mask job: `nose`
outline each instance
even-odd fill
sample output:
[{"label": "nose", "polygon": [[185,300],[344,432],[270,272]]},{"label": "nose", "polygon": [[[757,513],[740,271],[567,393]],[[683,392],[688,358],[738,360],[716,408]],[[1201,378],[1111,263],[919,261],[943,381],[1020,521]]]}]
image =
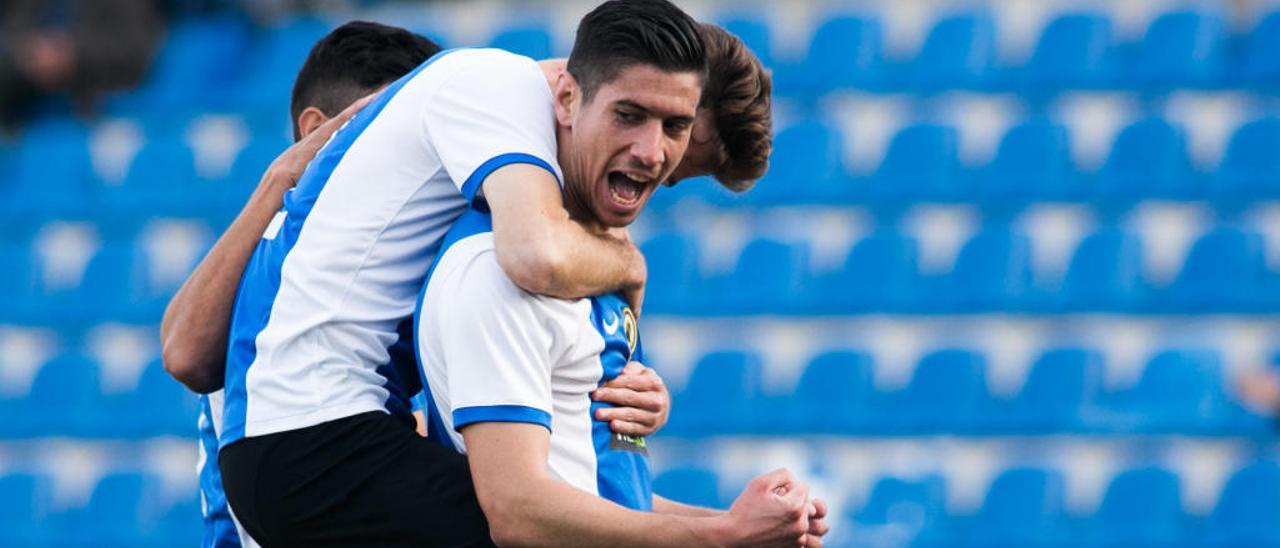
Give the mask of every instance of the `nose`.
[{"label": "nose", "polygon": [[638,134],[636,139],[632,144],[631,150],[633,158],[645,169],[656,169],[660,167],[665,159],[664,143],[665,139],[660,123],[658,124],[647,124]]}]

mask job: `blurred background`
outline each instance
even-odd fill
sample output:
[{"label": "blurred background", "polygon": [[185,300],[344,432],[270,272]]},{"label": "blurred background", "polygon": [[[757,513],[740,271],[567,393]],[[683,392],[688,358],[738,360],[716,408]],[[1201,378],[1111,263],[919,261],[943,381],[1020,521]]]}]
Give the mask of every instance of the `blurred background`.
[{"label": "blurred background", "polygon": [[[673,422],[651,442],[659,492],[680,500],[724,507],[753,474],[787,465],[832,505],[831,546],[982,545],[1280,545],[1280,467],[1274,435],[1280,399],[1280,98],[1280,1],[801,1],[748,3],[722,0],[680,3],[698,18],[721,23],[744,39],[775,73],[776,146],[771,172],[751,193],[735,198],[705,180],[658,192],[633,232],[650,259],[649,295],[642,327],[650,357],[674,392]],[[200,541],[195,400],[160,368],[157,325],[168,298],[238,210],[272,158],[289,144],[288,90],[311,44],[335,25],[357,17],[403,26],[450,46],[495,45],[539,58],[567,54],[576,22],[595,2],[515,2],[11,0],[0,4],[0,459],[0,545],[193,546]]]}]

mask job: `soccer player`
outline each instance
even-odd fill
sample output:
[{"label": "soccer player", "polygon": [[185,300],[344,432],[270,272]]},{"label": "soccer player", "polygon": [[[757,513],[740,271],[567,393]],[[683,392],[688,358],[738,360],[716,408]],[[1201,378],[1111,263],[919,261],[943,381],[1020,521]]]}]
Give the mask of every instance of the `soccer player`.
[{"label": "soccer player", "polygon": [[[821,546],[824,506],[807,500],[807,488],[782,470],[756,479],[728,513],[686,506],[655,496],[651,491],[644,439],[614,433],[591,417],[597,407],[589,393],[618,374],[631,359],[642,359],[636,316],[620,294],[568,300],[536,295],[520,289],[503,271],[494,253],[493,220],[484,198],[477,198],[450,230],[422,291],[416,315],[415,339],[428,393],[429,437],[468,454],[477,493],[497,544],[554,546],[572,539],[590,539],[591,544],[671,546],[758,544]],[[659,184],[668,179],[687,142],[683,138],[697,111],[700,73],[686,58],[649,60],[645,45],[665,38],[637,30],[629,18],[606,19],[606,6],[584,17],[567,70],[558,76],[554,95],[560,160],[565,167],[564,200],[571,217],[598,234],[622,228],[631,223]],[[577,155],[601,151],[600,161],[640,184],[623,191],[610,179],[571,176],[568,166],[590,164]],[[780,511],[751,514],[752,505]]]}]

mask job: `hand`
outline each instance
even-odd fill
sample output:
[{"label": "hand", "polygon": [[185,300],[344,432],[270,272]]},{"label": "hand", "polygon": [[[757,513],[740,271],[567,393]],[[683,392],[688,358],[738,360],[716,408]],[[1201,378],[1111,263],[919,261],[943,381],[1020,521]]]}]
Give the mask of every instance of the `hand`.
[{"label": "hand", "polygon": [[375,92],[356,101],[334,117],[329,119],[280,154],[270,165],[267,171],[267,179],[278,185],[278,189],[282,191],[293,187],[301,177],[307,166],[314,158],[318,152],[330,139],[335,132],[345,124],[378,94]]},{"label": "hand", "polygon": [[811,514],[816,514],[816,505],[810,505],[808,499],[808,486],[796,479],[786,469],[779,469],[753,479],[724,516],[717,518],[726,520],[727,544],[731,546],[771,548],[804,546],[809,539],[810,524],[809,519]]},{"label": "hand", "polygon": [[608,421],[612,430],[617,433],[638,436],[652,435],[664,426],[669,418],[670,404],[670,395],[662,379],[655,371],[644,366],[638,362],[628,362],[621,374],[592,393],[593,400],[615,404],[619,407],[597,409],[595,416],[597,420]]},{"label": "hand", "polygon": [[827,512],[827,506],[821,499],[811,499],[808,505],[809,522],[807,531],[803,545],[807,548],[821,548],[823,545],[822,538],[829,531],[829,527],[825,519]]}]

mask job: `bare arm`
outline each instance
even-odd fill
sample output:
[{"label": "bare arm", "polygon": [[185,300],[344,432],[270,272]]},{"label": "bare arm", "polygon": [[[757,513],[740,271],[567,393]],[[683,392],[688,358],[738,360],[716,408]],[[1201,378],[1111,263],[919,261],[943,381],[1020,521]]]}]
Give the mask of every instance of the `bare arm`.
[{"label": "bare arm", "polygon": [[563,298],[580,298],[620,291],[626,292],[633,308],[639,309],[643,286],[647,273],[644,257],[622,231],[614,231],[607,235],[592,234],[571,219],[564,207],[561,189],[553,175],[542,168],[526,164],[513,164],[496,170],[484,180],[483,191],[493,215],[493,230],[497,255],[502,268],[517,285],[529,292]]},{"label": "bare arm", "polygon": [[552,477],[546,466],[550,434],[543,426],[521,423],[486,422],[467,425],[462,431],[479,502],[489,522],[493,538],[498,545],[542,546],[593,545],[613,548],[667,546],[799,546],[807,527],[806,505],[807,489],[781,470],[753,480],[730,512],[714,516],[696,517],[632,511],[575,488]]},{"label": "bare arm", "polygon": [[164,368],[171,376],[197,393],[208,393],[222,388],[230,320],[236,292],[244,270],[265,230],[282,205],[284,193],[294,186],[309,162],[334,132],[370,100],[372,95],[355,103],[296,143],[274,160],[240,213],[172,298],[164,313],[160,328]]},{"label": "bare arm", "polygon": [[665,498],[655,494],[653,498],[653,509],[655,513],[693,517],[715,517],[723,514],[724,512],[712,509],[680,503]]}]

